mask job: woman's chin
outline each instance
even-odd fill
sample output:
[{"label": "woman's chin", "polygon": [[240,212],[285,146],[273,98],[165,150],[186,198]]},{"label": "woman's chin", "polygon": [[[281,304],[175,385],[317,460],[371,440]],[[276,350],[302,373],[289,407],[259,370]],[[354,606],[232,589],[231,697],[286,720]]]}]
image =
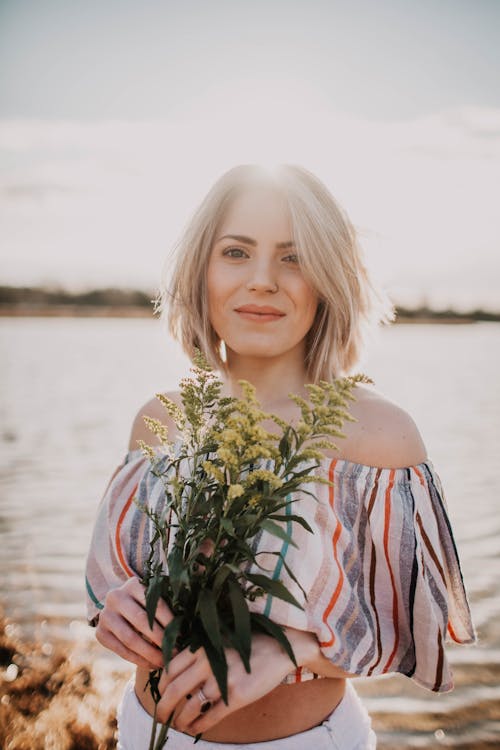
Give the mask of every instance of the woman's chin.
[{"label": "woman's chin", "polygon": [[226,350],[229,361],[235,362],[238,358],[245,359],[251,359],[267,361],[282,358],[293,357],[295,353],[295,348],[284,347],[270,340],[269,342],[252,345],[250,344],[242,346],[240,341],[235,347],[229,346],[226,342]]},{"label": "woman's chin", "polygon": [[240,347],[236,350],[232,348],[231,353],[233,358],[258,359],[262,359],[264,360],[280,356],[280,352],[270,346],[265,348],[259,347]]}]

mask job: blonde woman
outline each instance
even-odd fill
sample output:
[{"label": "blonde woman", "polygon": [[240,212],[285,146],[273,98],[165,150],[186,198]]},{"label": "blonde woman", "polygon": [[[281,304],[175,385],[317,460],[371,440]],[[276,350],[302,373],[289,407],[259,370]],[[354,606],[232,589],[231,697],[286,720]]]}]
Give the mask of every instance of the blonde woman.
[{"label": "blonde woman", "polygon": [[[278,600],[254,602],[285,628],[300,666],[297,671],[276,641],[259,633],[252,640],[251,674],[247,674],[238,655],[228,648],[229,704],[223,702],[203,650],[177,653],[161,682],[160,721],[176,711],[168,742],[170,748],[191,748],[195,734],[203,732],[198,748],[252,748],[284,750],[374,748],[376,741],[369,718],[352,685],[355,677],[401,672],[432,691],[447,691],[453,686],[443,646],[447,633],[458,643],[471,643],[474,634],[440,482],[411,416],[367,385],[358,385],[352,410],[355,422],[347,424],[338,451],[325,457],[324,467],[334,486],[316,485],[317,502],[300,497],[300,510],[314,529],[314,536],[297,532],[298,549],[281,550],[308,593],[305,612]],[[252,381],[262,406],[292,423],[299,417],[288,396],[290,392],[307,396],[305,384],[350,373],[359,361],[365,328],[384,314],[365,270],[352,223],[324,185],[305,169],[288,164],[269,172],[249,164],[232,169],[217,181],[192,217],[178,248],[177,265],[160,299],[172,331],[190,356],[199,347],[221,375],[226,393],[240,396],[239,379]],[[153,630],[147,624],[143,587],[138,579],[150,548],[144,516],[130,500],[137,493],[153,504],[161,500],[161,486],[138,447],[138,440],[153,441],[143,421],[144,414],[165,420],[165,411],[154,398],[141,409],[133,425],[128,454],[107,488],[97,520],[87,565],[88,611],[100,642],[137,667],[135,677],[126,690],[119,711],[119,747],[125,750],[146,750],[154,705],[146,685],[149,669],[161,667],[161,632],[172,616],[162,601]],[[269,549],[264,533],[257,547]],[[174,438],[175,424],[168,425]]]}]

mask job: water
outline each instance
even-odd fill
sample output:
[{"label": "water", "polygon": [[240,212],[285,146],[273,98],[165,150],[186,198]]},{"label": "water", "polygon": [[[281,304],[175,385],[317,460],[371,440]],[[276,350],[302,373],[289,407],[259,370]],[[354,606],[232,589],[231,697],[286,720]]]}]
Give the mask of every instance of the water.
[{"label": "water", "polygon": [[[71,639],[82,630],[84,617],[82,581],[84,562],[96,508],[108,478],[126,450],[131,423],[138,408],[156,392],[174,388],[189,366],[176,345],[167,339],[160,322],[138,319],[6,319],[0,319],[0,444],[0,599],[8,616],[20,626],[21,634]],[[500,583],[498,573],[500,550],[500,515],[497,510],[500,487],[500,324],[396,326],[382,331],[363,367],[382,391],[413,414],[444,484],[480,643],[479,647],[450,647],[456,682],[455,692],[440,696],[425,692],[401,677],[356,682],[373,716],[383,748],[448,746],[478,748],[500,746]]]}]

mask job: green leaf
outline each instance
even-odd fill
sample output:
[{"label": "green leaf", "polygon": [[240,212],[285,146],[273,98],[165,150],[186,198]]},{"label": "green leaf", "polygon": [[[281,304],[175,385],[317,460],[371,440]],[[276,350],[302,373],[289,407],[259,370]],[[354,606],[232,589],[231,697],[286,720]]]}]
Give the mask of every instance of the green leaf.
[{"label": "green leaf", "polygon": [[243,663],[247,672],[250,673],[251,633],[251,628],[250,615],[247,603],[240,585],[233,579],[229,579],[228,583],[229,595],[234,620],[235,636],[234,641]]},{"label": "green leaf", "polygon": [[304,529],[312,533],[313,531],[309,524],[305,520],[305,519],[300,516],[294,514],[284,515],[272,514],[267,517],[274,520],[283,521],[290,521],[299,523]]},{"label": "green leaf", "polygon": [[[304,484],[307,482],[317,482],[319,477],[312,477],[314,478],[304,480],[296,481],[291,481],[282,486],[281,490],[287,493],[295,492],[299,490],[301,494],[305,494],[310,496],[317,501],[316,495],[310,491],[309,491],[304,488]],[[298,497],[293,500],[293,502],[297,502],[299,498]]]},{"label": "green leaf", "polygon": [[[245,511],[244,516],[238,518],[237,521],[239,524],[250,525],[258,521],[259,519],[259,515],[255,513],[249,511]],[[246,505],[248,499],[245,497],[243,505]]]},{"label": "green leaf", "polygon": [[263,519],[261,522],[261,527],[269,533],[279,538],[297,548],[297,544],[293,540],[292,536],[285,531],[282,526],[279,525],[268,519]]},{"label": "green leaf", "polygon": [[296,667],[298,667],[294,653],[290,643],[285,634],[283,628],[275,623],[264,615],[257,613],[252,613],[251,618],[252,624],[256,626],[256,629],[263,631],[275,638],[282,646]]},{"label": "green leaf", "polygon": [[290,445],[289,440],[290,428],[286,429],[279,443],[279,451],[282,457],[286,460],[289,458],[290,452]]},{"label": "green leaf", "polygon": [[251,561],[255,561],[255,553],[252,549],[248,544],[242,540],[235,540],[233,547],[234,553],[238,552],[238,557],[240,561],[246,560]]},{"label": "green leaf", "polygon": [[225,531],[232,536],[233,534],[234,536],[234,529],[233,522],[228,518],[225,517],[221,518],[220,524]]},{"label": "green leaf", "polygon": [[219,652],[223,652],[223,647],[220,629],[219,618],[215,598],[211,589],[203,588],[200,592],[198,600],[198,608],[203,627],[213,646]]},{"label": "green leaf", "polygon": [[298,498],[287,497],[283,500],[283,496],[289,494],[287,490],[283,491],[283,487],[286,485],[283,485],[277,493],[277,491],[272,495],[264,495],[262,498],[262,502],[272,504],[271,509],[273,513],[277,513],[279,511],[283,508],[285,508],[294,503],[297,502]]},{"label": "green leaf", "polygon": [[162,650],[165,667],[168,670],[172,655],[181,626],[183,619],[181,616],[175,616],[165,628],[162,640]]},{"label": "green leaf", "polygon": [[[289,459],[285,464],[286,468],[285,470],[287,474],[291,472],[294,468],[296,466],[300,464],[301,463],[301,459],[297,457],[296,453],[295,455],[294,455],[290,458]],[[309,471],[309,469],[306,470]]]},{"label": "green leaf", "polygon": [[246,573],[245,575],[247,579],[273,596],[288,602],[301,609],[304,609],[288,590],[280,580],[273,580],[266,576],[259,574]]},{"label": "green leaf", "polygon": [[[212,588],[213,593],[216,600],[217,600],[221,590],[229,574],[231,574],[232,570],[229,564],[223,564],[218,570],[215,576]],[[237,567],[236,570],[240,570]]]},{"label": "green leaf", "polygon": [[184,569],[183,550],[175,543],[168,557],[168,566],[170,581],[175,598],[178,597],[180,588],[182,581],[182,576]]},{"label": "green leaf", "polygon": [[300,583],[296,576],[295,576],[293,572],[286,562],[284,557],[281,552],[272,552],[269,553],[280,557],[283,565],[289,576],[296,584],[301,590],[303,594],[305,599],[307,600],[307,593]]},{"label": "green leaf", "polygon": [[220,651],[216,650],[206,635],[203,639],[203,646],[204,648],[213,673],[218,685],[223,701],[228,705],[227,676],[228,668],[224,650]]},{"label": "green leaf", "polygon": [[156,574],[149,580],[145,596],[146,610],[148,618],[148,622],[151,629],[153,628],[158,603],[161,593],[163,581],[165,576],[161,574]]},{"label": "green leaf", "polygon": [[[293,478],[296,479],[304,476],[310,474],[313,479],[313,475],[310,473],[321,465],[317,462],[312,465],[310,465],[306,468],[299,471],[293,471]],[[292,459],[285,469],[287,474],[291,472],[293,466],[300,464],[302,461],[302,459]]]}]

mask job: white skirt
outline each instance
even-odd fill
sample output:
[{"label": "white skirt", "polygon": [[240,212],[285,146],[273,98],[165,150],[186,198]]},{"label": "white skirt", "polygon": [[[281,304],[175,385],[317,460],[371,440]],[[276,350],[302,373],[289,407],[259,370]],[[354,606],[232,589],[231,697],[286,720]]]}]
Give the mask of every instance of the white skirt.
[{"label": "white skirt", "polygon": [[[347,679],[345,695],[333,712],[319,725],[309,730],[285,738],[255,743],[240,744],[211,742],[201,739],[195,746],[193,737],[172,729],[169,730],[166,750],[334,750],[371,750],[376,747],[376,736],[371,727],[371,721],[351,682]],[[118,741],[117,750],[147,750],[152,727],[152,718],[141,705],[135,692],[133,680],[127,685],[118,710]]]}]

